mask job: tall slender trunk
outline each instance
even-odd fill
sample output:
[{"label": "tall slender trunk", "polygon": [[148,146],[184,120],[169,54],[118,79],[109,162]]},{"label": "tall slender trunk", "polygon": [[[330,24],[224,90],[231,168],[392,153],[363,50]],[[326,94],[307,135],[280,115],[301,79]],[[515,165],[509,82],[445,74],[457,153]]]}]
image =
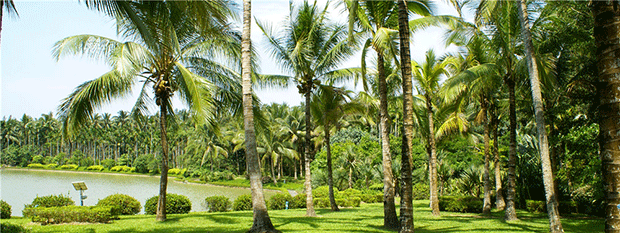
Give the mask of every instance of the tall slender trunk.
[{"label": "tall slender trunk", "polygon": [[538,69],[533,49],[531,34],[529,27],[529,22],[527,8],[525,1],[521,0],[517,0],[520,14],[519,13],[522,29],[522,35],[525,46],[528,67],[533,100],[534,106],[536,123],[537,127],[541,159],[541,163],[543,174],[543,181],[544,185],[551,232],[564,232],[560,220],[557,197],[555,191],[553,179],[553,175],[551,169],[551,163],[549,155],[549,148],[547,134],[545,127],[544,112],[542,101],[542,96],[540,88],[540,81],[538,75]]},{"label": "tall slender trunk", "polygon": [[278,232],[274,227],[270,219],[265,202],[261,179],[260,160],[256,148],[256,140],[254,124],[252,91],[251,74],[252,70],[251,65],[251,41],[250,37],[251,29],[251,0],[243,0],[243,21],[242,44],[242,83],[243,103],[244,125],[246,152],[246,161],[247,171],[250,177],[250,185],[252,198],[253,214],[253,225],[247,232]]},{"label": "tall slender trunk", "polygon": [[491,203],[490,190],[491,192],[490,181],[489,166],[490,142],[489,121],[487,116],[488,104],[487,98],[483,95],[481,98],[481,113],[483,117],[484,131],[484,162],[484,182],[483,215],[490,215],[491,207]]},{"label": "tall slender trunk", "polygon": [[382,155],[384,191],[384,226],[387,227],[396,229],[399,225],[396,213],[394,199],[395,192],[394,191],[393,184],[392,163],[389,139],[388,120],[389,120],[387,98],[387,86],[384,67],[384,57],[382,52],[377,51],[377,61],[380,102],[380,128],[382,148]]},{"label": "tall slender trunk", "polygon": [[[165,221],[167,217],[166,214],[166,197],[168,177],[168,151],[166,126],[167,116],[167,109],[165,103],[168,101],[164,99],[160,99],[160,124],[161,136],[162,156],[161,167],[160,188],[159,193],[158,204],[156,214],[156,221]],[[167,93],[163,93],[163,98],[167,98]]]},{"label": "tall slender trunk", "polygon": [[325,124],[325,139],[327,154],[327,161],[328,183],[329,195],[331,210],[334,211],[339,211],[338,205],[336,204],[334,195],[333,184],[332,159],[330,141],[330,135],[329,124]]},{"label": "tall slender trunk", "polygon": [[508,169],[507,190],[506,197],[505,220],[508,221],[518,220],[516,213],[515,199],[516,197],[515,187],[516,185],[516,105],[515,84],[513,78],[509,75],[504,79],[508,87],[509,97],[509,136]]},{"label": "tall slender trunk", "polygon": [[620,203],[620,196],[618,192],[620,188],[620,94],[619,63],[618,54],[620,54],[619,33],[618,22],[620,22],[620,4],[616,1],[592,1],[592,10],[595,20],[594,35],[597,47],[597,64],[599,77],[597,85],[599,100],[598,110],[600,115],[599,122],[600,131],[598,136],[600,149],[600,155],[602,162],[602,173],[605,196],[605,214],[606,218],[605,225],[605,232],[620,232],[620,214],[619,209],[615,207]]},{"label": "tall slender trunk", "polygon": [[432,216],[439,216],[440,214],[438,203],[437,175],[437,158],[435,141],[434,128],[434,124],[432,104],[432,99],[429,94],[425,95],[426,99],[427,114],[429,125],[428,145],[430,154],[429,157],[429,167],[430,199],[430,206],[432,210]]},{"label": "tall slender trunk", "polygon": [[349,188],[352,188],[353,186],[352,178],[353,176],[353,166],[351,166],[349,167],[348,180],[348,184]]},{"label": "tall slender trunk", "polygon": [[[414,232],[414,227],[412,187],[412,161],[413,119],[413,103],[411,66],[410,55],[410,49],[408,15],[408,9],[404,0],[398,0],[399,45],[401,65],[403,102],[403,127],[401,151],[402,156],[401,171],[403,183],[403,188],[401,200],[400,221],[400,228],[399,232],[405,233]],[[385,223],[385,227],[398,227],[398,222],[389,224]],[[386,210],[384,210],[387,219],[388,215]],[[394,205],[393,198],[391,204]]]},{"label": "tall slender trunk", "polygon": [[306,119],[305,152],[304,156],[305,160],[304,162],[305,168],[305,180],[304,184],[306,192],[306,216],[311,217],[316,217],[316,215],[313,204],[312,188],[311,181],[311,174],[310,165],[312,157],[311,155],[312,151],[311,146],[312,145],[311,138],[311,132],[312,132],[310,107],[311,99],[312,80],[311,79],[304,84],[306,89],[305,96],[305,121]]},{"label": "tall slender trunk", "polygon": [[499,134],[498,136],[499,121],[497,117],[496,109],[496,105],[493,104],[491,108],[492,108],[490,112],[492,125],[493,137],[493,149],[492,153],[494,157],[494,171],[495,175],[496,197],[496,208],[499,210],[505,210],[505,203],[503,193],[502,183],[500,171],[501,165],[499,153]]},{"label": "tall slender trunk", "polygon": [[274,159],[271,157],[269,157],[270,162],[271,166],[270,165],[271,171],[271,176],[274,183],[274,185],[278,186],[277,185],[277,179],[275,175],[274,167],[276,166],[275,163]]}]

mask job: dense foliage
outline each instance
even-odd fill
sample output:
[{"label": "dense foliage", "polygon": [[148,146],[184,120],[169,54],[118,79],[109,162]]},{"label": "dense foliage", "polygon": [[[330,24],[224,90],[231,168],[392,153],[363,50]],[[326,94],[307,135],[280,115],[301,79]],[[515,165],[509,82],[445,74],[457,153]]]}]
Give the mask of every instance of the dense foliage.
[{"label": "dense foliage", "polygon": [[10,205],[4,201],[2,200],[0,200],[0,219],[7,219],[11,217],[12,210]]},{"label": "dense foliage", "polygon": [[[191,202],[186,196],[182,195],[170,193],[166,195],[166,212],[169,214],[188,214],[192,207]],[[146,214],[155,214],[157,209],[158,195],[150,198],[146,201],[144,205],[144,209]]]},{"label": "dense foliage", "polygon": [[64,206],[60,207],[44,207],[30,208],[28,211],[32,213],[31,218],[33,222],[39,223],[44,225],[49,224],[54,224],[78,222],[99,223],[107,223],[114,217],[111,206]]},{"label": "dense foliage", "polygon": [[230,209],[232,204],[229,198],[224,196],[212,196],[205,198],[205,205],[209,213],[210,212],[226,212]]},{"label": "dense foliage", "polygon": [[243,194],[245,195],[240,195],[233,203],[233,210],[236,211],[252,210],[252,204],[253,206],[251,194]]},{"label": "dense foliage", "polygon": [[98,201],[96,205],[99,206],[112,206],[112,215],[133,215],[139,213],[141,209],[141,205],[139,201],[132,197],[128,195],[124,194],[114,194]]}]

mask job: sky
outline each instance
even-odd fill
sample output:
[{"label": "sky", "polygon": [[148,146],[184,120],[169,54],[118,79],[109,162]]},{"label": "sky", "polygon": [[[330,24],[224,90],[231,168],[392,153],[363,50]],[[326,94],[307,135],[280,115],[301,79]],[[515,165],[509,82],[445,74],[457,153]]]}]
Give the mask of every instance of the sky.
[{"label": "sky", "polygon": [[[77,1],[25,1],[15,0],[15,6],[19,14],[19,17],[5,15],[2,24],[0,51],[0,117],[20,118],[24,113],[35,118],[50,112],[57,116],[57,109],[63,98],[67,97],[78,85],[98,77],[110,69],[104,62],[80,56],[67,56],[56,61],[51,54],[52,47],[57,41],[70,36],[84,34],[92,34],[122,40],[116,36],[116,28],[112,19],[96,11],[87,9],[85,5]],[[252,16],[260,21],[273,24],[276,30],[289,12],[288,0],[255,0],[252,4]],[[413,34],[411,50],[412,59],[422,61],[425,52],[432,47],[438,55],[444,54],[443,29],[433,28]],[[254,21],[251,34],[253,43],[259,53],[261,73],[268,74],[283,74],[271,56],[266,48],[267,40]],[[286,103],[290,105],[300,105],[301,99],[296,87],[292,86],[284,89],[256,89],[257,95],[263,103]],[[115,116],[119,110],[130,111],[135,101],[137,94],[114,100],[96,112],[101,113],[110,113]],[[332,2],[329,18],[334,21],[346,23],[346,14],[340,9],[335,9]],[[456,14],[454,10],[442,1],[432,1],[436,6],[437,14]],[[360,67],[360,52],[340,67]],[[172,104],[177,108],[182,108],[182,103],[177,100]],[[321,0],[318,4],[323,5],[325,1]],[[352,89],[355,85],[348,84]]]}]

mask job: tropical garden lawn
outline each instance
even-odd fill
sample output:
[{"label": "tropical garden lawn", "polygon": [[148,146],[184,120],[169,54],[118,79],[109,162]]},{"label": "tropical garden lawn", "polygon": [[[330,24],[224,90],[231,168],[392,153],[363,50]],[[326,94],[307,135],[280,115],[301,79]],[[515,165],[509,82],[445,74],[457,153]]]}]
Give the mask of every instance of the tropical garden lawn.
[{"label": "tropical garden lawn", "polygon": [[[164,233],[173,232],[246,232],[252,224],[252,211],[236,211],[220,213],[194,212],[187,214],[169,215],[167,222],[157,222],[152,215],[144,215],[122,216],[108,224],[66,224],[42,226],[31,223],[30,219],[16,217],[1,220],[2,225],[8,223],[21,225],[33,232],[160,232]],[[440,217],[432,217],[428,204],[428,200],[416,200],[414,204],[415,232],[548,232],[548,221],[546,213],[530,213],[518,209],[519,220],[510,222],[503,221],[504,212],[493,212],[489,218],[479,214],[442,212]],[[364,204],[356,208],[344,208],[337,212],[333,212],[328,209],[317,209],[318,218],[304,217],[305,209],[280,210],[270,210],[269,213],[275,227],[283,232],[393,232],[383,227],[383,208],[381,202],[371,204]],[[602,218],[591,218],[580,215],[572,215],[562,218],[562,223],[566,232],[602,232],[604,225]]]}]

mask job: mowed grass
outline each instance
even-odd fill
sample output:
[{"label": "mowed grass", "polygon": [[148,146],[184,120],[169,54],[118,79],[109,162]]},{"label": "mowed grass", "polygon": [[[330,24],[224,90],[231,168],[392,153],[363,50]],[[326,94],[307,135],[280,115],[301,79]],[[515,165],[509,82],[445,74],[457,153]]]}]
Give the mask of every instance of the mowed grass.
[{"label": "mowed grass", "polygon": [[[21,224],[33,232],[109,232],[113,233],[130,232],[161,232],[165,233],[180,232],[245,232],[252,226],[252,211],[242,211],[240,212],[210,213],[201,212],[182,215],[168,215],[167,222],[156,222],[154,215],[123,216],[119,219],[107,224],[67,224],[42,226],[31,223],[29,219],[19,218],[5,219],[0,222],[5,223]],[[357,208],[345,208],[338,212],[332,212],[328,209],[316,209],[318,217],[314,218],[304,217],[305,209],[283,210],[273,210],[269,211],[271,219],[276,228],[283,232],[394,232],[382,227],[383,223],[383,210],[381,203],[363,204]],[[495,212],[489,217],[484,217],[479,214],[470,214],[442,212],[440,217],[432,217],[428,205],[428,201],[414,201],[415,232],[548,232],[548,220],[545,214],[533,214],[518,210],[519,221],[507,222],[503,220],[503,212]],[[566,232],[602,232],[604,227],[604,220],[600,218],[590,218],[582,216],[573,216],[561,219]]]}]

